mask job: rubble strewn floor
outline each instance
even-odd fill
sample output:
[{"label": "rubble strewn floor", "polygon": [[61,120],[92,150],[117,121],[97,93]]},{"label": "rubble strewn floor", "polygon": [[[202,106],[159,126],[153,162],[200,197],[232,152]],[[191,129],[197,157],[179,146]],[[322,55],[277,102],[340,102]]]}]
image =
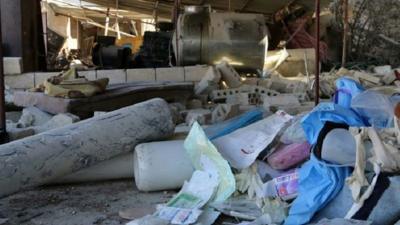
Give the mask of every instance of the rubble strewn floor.
[{"label": "rubble strewn floor", "polygon": [[114,181],[84,184],[43,187],[19,193],[0,200],[0,218],[4,217],[8,218],[8,222],[0,224],[5,225],[92,225],[96,224],[111,225],[124,224],[129,221],[124,219],[119,216],[119,211],[135,208],[137,208],[137,218],[153,213],[157,204],[164,203],[170,199],[174,193],[172,192],[163,192],[147,193],[139,192],[132,180],[123,180],[121,181]]}]

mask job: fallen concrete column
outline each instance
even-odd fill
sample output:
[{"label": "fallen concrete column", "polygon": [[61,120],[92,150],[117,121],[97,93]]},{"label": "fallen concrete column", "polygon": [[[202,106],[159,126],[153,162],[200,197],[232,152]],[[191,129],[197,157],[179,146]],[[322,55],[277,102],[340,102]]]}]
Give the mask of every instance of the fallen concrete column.
[{"label": "fallen concrete column", "polygon": [[176,189],[181,188],[185,181],[190,179],[194,171],[191,161],[185,150],[183,145],[184,141],[180,140],[181,141],[171,141],[147,143],[138,145],[135,149],[134,156],[134,167],[135,181],[137,186],[140,191],[156,191]]},{"label": "fallen concrete column", "polygon": [[103,161],[93,166],[68,175],[57,179],[50,183],[56,184],[75,183],[79,183],[90,182],[111,180],[132,178],[134,177],[133,160],[133,152],[117,156],[109,160]]},{"label": "fallen concrete column", "polygon": [[168,105],[163,99],[155,99],[144,102],[115,111],[74,124],[0,146],[0,197],[10,194],[27,187],[42,185],[62,176],[76,172],[84,168],[92,166],[99,162],[130,151],[139,143],[163,139],[173,135],[174,127]]}]

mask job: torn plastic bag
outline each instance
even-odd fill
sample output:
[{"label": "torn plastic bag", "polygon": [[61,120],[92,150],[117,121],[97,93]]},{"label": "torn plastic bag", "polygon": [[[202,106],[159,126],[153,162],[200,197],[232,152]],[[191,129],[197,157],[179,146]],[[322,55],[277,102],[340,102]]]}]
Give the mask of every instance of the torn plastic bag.
[{"label": "torn plastic bag", "polygon": [[379,132],[373,128],[363,128],[367,130],[369,139],[372,141],[373,148],[373,157],[371,161],[375,162],[381,167],[382,171],[387,172],[400,173],[400,128],[396,125],[393,129],[389,128],[380,130]]},{"label": "torn plastic bag", "polygon": [[297,165],[303,162],[307,159],[309,158],[310,154],[311,145],[306,142],[302,142],[304,143],[295,143],[293,144],[280,146],[277,150],[270,155],[267,160],[269,165],[274,169],[279,170],[286,170],[292,168]]},{"label": "torn plastic bag", "polygon": [[298,196],[294,201],[289,211],[289,215],[285,221],[285,225],[299,225],[308,223],[314,215],[317,212],[328,204],[331,200],[335,198],[342,188],[345,182],[346,177],[348,176],[350,172],[349,168],[328,164],[317,159],[313,153],[311,159],[302,166],[299,170],[299,183]]},{"label": "torn plastic bag", "polygon": [[301,143],[307,141],[305,133],[301,124],[301,121],[305,114],[301,115],[299,115],[294,118],[291,122],[291,125],[285,130],[280,139],[281,142],[285,144]]},{"label": "torn plastic bag", "polygon": [[254,201],[242,198],[233,198],[221,203],[212,204],[211,207],[212,207],[226,215],[237,218],[245,220],[254,220],[262,216],[262,210]]},{"label": "torn plastic bag", "polygon": [[282,111],[278,111],[278,112],[262,120],[243,128],[237,130],[232,133],[216,139],[213,142],[223,157],[229,162],[231,166],[237,169],[241,169],[246,168],[253,164],[260,153],[268,147],[272,142],[280,131],[285,127],[286,123],[293,118],[289,115]]},{"label": "torn plastic bag", "polygon": [[390,100],[389,96],[383,95],[378,92],[369,90],[359,94],[351,100],[351,108],[357,112],[363,119],[369,123],[372,127],[381,128],[393,127],[394,115],[394,106]]},{"label": "torn plastic bag", "polygon": [[354,80],[347,77],[343,77],[336,80],[336,91],[335,96],[334,103],[346,108],[350,108],[352,99],[365,90],[362,86],[362,85],[357,82]]},{"label": "torn plastic bag", "polygon": [[353,220],[351,220],[339,218],[335,219],[328,220],[330,219],[324,219],[313,225],[369,225],[373,224],[369,221]]},{"label": "torn plastic bag", "polygon": [[[398,194],[400,189],[400,176],[391,176],[381,173],[378,178],[376,185],[371,197],[366,201],[364,205],[352,218],[352,219],[372,221],[372,225],[391,225],[400,220],[400,195]],[[323,209],[316,214],[311,222],[316,222],[324,218],[332,219],[337,218],[344,218],[352,206],[353,202],[351,191],[347,185],[344,187],[334,200],[333,200]]]},{"label": "torn plastic bag", "polygon": [[205,132],[210,140],[214,140],[215,139],[231,133],[235,131],[236,130],[249,125],[262,119],[263,117],[263,111],[260,109],[253,109],[239,116],[232,118],[221,123],[216,124],[210,126],[205,129]]},{"label": "torn plastic bag", "polygon": [[[218,189],[213,200],[212,201],[218,202],[222,202],[229,198],[235,191],[235,179],[230,167],[228,163],[221,155],[207,137],[200,125],[196,121],[192,126],[191,130],[186,139],[184,143],[184,147],[190,158],[195,169],[208,171],[211,173],[217,173],[219,178],[219,182]],[[204,160],[205,156],[208,160]]]},{"label": "torn plastic bag", "polygon": [[302,126],[306,134],[307,139],[309,143],[313,145],[317,143],[318,137],[320,132],[324,126],[326,122],[331,122],[345,124],[349,126],[360,127],[364,127],[368,125],[352,110],[345,108],[339,105],[331,103],[320,103],[316,108],[302,119]]}]

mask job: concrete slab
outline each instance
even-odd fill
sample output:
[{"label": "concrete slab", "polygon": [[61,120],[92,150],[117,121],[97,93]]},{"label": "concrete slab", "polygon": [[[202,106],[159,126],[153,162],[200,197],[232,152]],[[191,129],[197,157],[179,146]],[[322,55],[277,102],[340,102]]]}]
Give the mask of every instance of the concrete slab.
[{"label": "concrete slab", "polygon": [[14,75],[5,75],[5,84],[11,88],[14,89],[29,89],[34,87],[35,85],[35,74],[33,73],[24,73],[26,74]]},{"label": "concrete slab", "polygon": [[190,66],[184,67],[185,81],[188,82],[198,82],[202,80],[202,79],[206,74],[210,66],[206,65],[198,65],[196,66]]},{"label": "concrete slab", "polygon": [[131,82],[148,81],[156,81],[156,73],[155,69],[151,68],[145,69],[129,69],[126,71],[127,75],[127,82]]},{"label": "concrete slab", "polygon": [[78,71],[78,75],[81,76],[83,76],[89,80],[96,80],[97,78],[97,74],[96,70],[93,70],[89,71]]},{"label": "concrete slab", "polygon": [[109,78],[109,84],[117,84],[126,83],[127,77],[126,71],[121,69],[117,69],[119,70],[97,70],[97,79],[104,78]]},{"label": "concrete slab", "polygon": [[156,68],[156,81],[164,81],[183,82],[185,79],[184,68],[182,67],[171,67],[167,68]]},{"label": "concrete slab", "polygon": [[13,74],[21,74],[22,72],[22,58],[20,57],[4,57],[3,60],[4,70],[4,74],[10,75]]},{"label": "concrete slab", "polygon": [[44,81],[53,76],[56,76],[61,73],[59,72],[36,72],[35,75],[35,86],[37,86],[44,83]]}]

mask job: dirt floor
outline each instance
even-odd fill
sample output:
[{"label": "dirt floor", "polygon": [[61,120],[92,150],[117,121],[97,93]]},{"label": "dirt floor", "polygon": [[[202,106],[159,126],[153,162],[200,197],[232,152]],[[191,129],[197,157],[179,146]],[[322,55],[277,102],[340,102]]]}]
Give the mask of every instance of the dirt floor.
[{"label": "dirt floor", "polygon": [[130,216],[138,218],[154,212],[156,204],[167,202],[175,192],[142,193],[138,191],[132,180],[125,180],[123,181],[118,181],[87,184],[43,187],[19,193],[0,200],[0,225],[93,225],[97,224],[106,225],[115,225],[124,224],[129,221],[120,217],[119,212],[124,212]]}]

